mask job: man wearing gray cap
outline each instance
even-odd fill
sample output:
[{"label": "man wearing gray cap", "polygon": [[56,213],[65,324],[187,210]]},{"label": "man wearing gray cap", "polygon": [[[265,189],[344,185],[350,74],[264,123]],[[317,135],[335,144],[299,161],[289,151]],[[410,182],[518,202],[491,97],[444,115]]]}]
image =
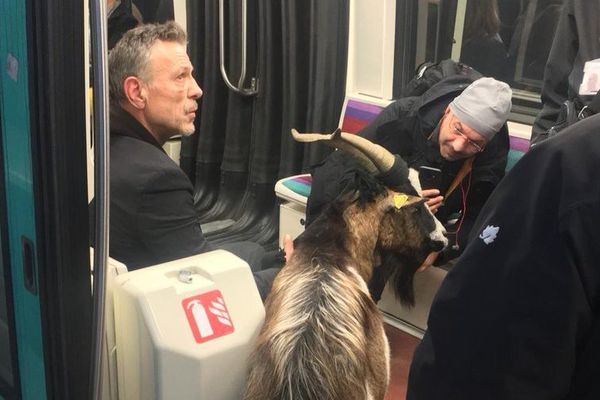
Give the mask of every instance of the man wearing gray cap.
[{"label": "man wearing gray cap", "polygon": [[465,158],[482,151],[486,144],[490,142],[506,121],[511,107],[511,89],[506,83],[490,78],[480,78],[469,86],[457,97],[451,102],[445,114],[452,113],[455,119],[455,125],[450,125],[450,135],[448,131],[442,132],[445,140],[439,140],[441,155],[448,160],[453,160]]},{"label": "man wearing gray cap", "polygon": [[[423,172],[421,181],[423,189],[421,195],[428,199],[428,205],[442,223],[446,225],[451,245],[438,258],[437,264],[441,264],[457,256],[465,245],[472,225],[484,203],[504,175],[509,147],[509,138],[506,123],[511,107],[511,91],[509,85],[491,78],[479,78],[473,82],[472,75],[458,75],[443,79],[420,96],[402,98],[390,104],[367,126],[359,134],[401,156],[410,168],[419,169]],[[352,169],[352,162],[335,152],[312,171],[313,181],[307,208],[307,224],[311,223],[326,205],[340,193],[344,174]],[[371,287],[373,296],[377,301],[383,286],[382,278],[374,277]],[[435,177],[426,180],[425,176]]]}]

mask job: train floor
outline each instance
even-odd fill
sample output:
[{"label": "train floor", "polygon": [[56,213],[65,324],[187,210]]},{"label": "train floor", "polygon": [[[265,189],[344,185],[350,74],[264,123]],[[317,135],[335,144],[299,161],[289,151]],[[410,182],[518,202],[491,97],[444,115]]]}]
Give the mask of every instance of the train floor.
[{"label": "train floor", "polygon": [[406,391],[409,369],[414,351],[420,341],[421,340],[400,330],[386,323],[385,328],[390,345],[391,351],[390,370],[390,383],[384,400],[404,400],[406,397]]}]

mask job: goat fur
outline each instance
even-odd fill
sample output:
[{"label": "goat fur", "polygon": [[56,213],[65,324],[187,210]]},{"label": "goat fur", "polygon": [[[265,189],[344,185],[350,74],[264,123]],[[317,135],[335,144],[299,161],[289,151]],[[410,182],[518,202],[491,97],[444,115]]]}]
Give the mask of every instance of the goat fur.
[{"label": "goat fur", "polygon": [[387,388],[389,376],[389,348],[383,327],[382,315],[371,298],[366,284],[372,275],[373,267],[379,260],[381,250],[402,254],[414,258],[420,265],[430,251],[422,248],[427,239],[414,227],[414,213],[427,212],[433,217],[420,198],[409,195],[406,205],[398,209],[394,205],[394,193],[370,178],[358,174],[356,180],[358,190],[343,196],[327,208],[317,220],[297,239],[292,257],[276,278],[266,302],[266,319],[250,361],[250,367],[244,400],[383,400]]}]

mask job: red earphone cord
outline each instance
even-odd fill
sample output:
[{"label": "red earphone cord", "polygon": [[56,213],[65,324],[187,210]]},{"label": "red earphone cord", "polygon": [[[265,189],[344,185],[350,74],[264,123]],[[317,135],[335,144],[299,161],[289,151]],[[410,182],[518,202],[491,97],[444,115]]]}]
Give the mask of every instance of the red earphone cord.
[{"label": "red earphone cord", "polygon": [[461,217],[456,230],[449,233],[455,234],[456,238],[456,246],[460,246],[458,238],[458,234],[462,226],[462,224],[466,215],[467,207],[467,196],[469,192],[471,183],[471,179],[472,175],[470,172],[469,175],[466,191],[465,189],[464,180],[461,183],[462,204]]}]

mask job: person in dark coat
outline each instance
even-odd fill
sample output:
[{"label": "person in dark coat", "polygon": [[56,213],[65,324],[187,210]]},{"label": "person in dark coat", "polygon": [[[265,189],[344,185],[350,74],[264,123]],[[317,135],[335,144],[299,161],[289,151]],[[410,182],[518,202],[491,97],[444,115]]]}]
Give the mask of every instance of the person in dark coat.
[{"label": "person in dark coat", "polygon": [[132,2],[131,0],[107,0],[107,13],[108,17],[107,28],[107,44],[109,50],[113,48],[123,35],[124,33],[142,23],[143,23],[143,18],[136,6]]},{"label": "person in dark coat", "polygon": [[[473,83],[463,76],[458,75],[442,80],[420,96],[403,98],[390,104],[366,127],[358,134],[398,155],[412,168],[417,169],[422,166],[435,167],[441,169],[441,178],[435,187],[423,190],[421,196],[428,198],[428,204],[437,217],[446,227],[451,245],[438,259],[437,264],[445,262],[459,254],[473,223],[485,201],[504,175],[509,147],[508,130],[505,123],[511,107],[511,91],[507,84],[490,78],[481,78]],[[312,186],[307,205],[307,225],[315,220],[324,207],[342,191],[345,172],[355,167],[338,152],[334,152],[312,171]],[[376,268],[371,288],[374,299],[378,300],[385,282]]]},{"label": "person in dark coat", "polygon": [[[186,174],[168,156],[161,146],[174,135],[191,135],[195,129],[194,122],[198,108],[197,101],[203,94],[192,74],[193,68],[186,51],[186,34],[174,21],[163,24],[142,25],[127,32],[109,54],[109,76],[111,105],[110,174],[110,256],[124,263],[131,270],[214,250],[203,235],[193,199],[193,187]],[[259,245],[247,241],[220,246],[246,260],[253,270],[261,296],[265,299],[277,269],[262,270],[267,260],[275,260]]]},{"label": "person in dark coat", "polygon": [[460,56],[460,61],[474,68],[484,75],[509,83],[512,75],[507,49],[499,33],[502,25],[499,18],[497,0],[478,0],[468,2],[465,14],[465,23]]},{"label": "person in dark coat", "polygon": [[594,0],[566,0],[564,4],[556,27],[551,49],[545,68],[541,95],[542,99],[542,109],[536,117],[532,130],[532,138],[531,143],[537,143],[539,136],[544,134],[548,129],[556,124],[562,104],[568,99],[572,100],[577,99],[584,105],[589,103],[594,95],[579,95],[580,86],[582,82],[584,66],[586,62],[600,57],[600,28],[598,21],[600,14],[600,1]]},{"label": "person in dark coat", "polygon": [[600,245],[600,185],[596,184],[600,157],[600,116],[592,116],[565,129],[564,133],[531,149],[507,175],[488,200],[472,230],[472,239],[457,263],[444,280],[433,302],[428,321],[428,330],[414,354],[408,382],[407,400],[494,400],[516,399],[539,400],[555,399],[600,400]]}]

